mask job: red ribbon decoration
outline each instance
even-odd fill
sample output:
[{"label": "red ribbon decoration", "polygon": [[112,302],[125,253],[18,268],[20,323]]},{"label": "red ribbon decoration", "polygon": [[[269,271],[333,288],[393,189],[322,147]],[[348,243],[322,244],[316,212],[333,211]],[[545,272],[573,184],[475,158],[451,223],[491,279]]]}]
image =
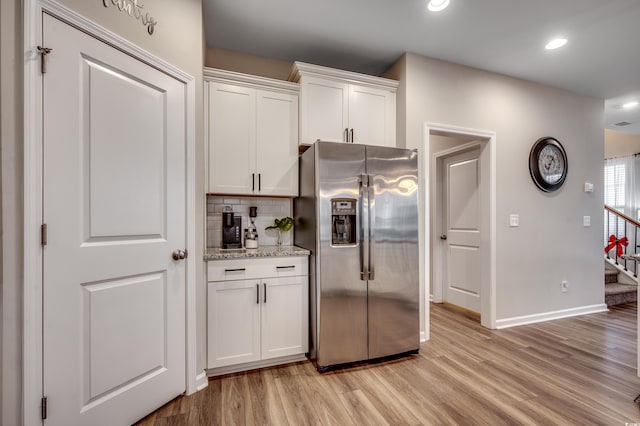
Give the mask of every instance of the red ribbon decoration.
[{"label": "red ribbon decoration", "polygon": [[615,247],[616,249],[616,254],[619,258],[623,253],[623,246],[627,247],[629,243],[627,237],[624,237],[620,239],[617,239],[616,236],[612,234],[609,238],[609,244],[605,247],[604,252],[607,253]]}]

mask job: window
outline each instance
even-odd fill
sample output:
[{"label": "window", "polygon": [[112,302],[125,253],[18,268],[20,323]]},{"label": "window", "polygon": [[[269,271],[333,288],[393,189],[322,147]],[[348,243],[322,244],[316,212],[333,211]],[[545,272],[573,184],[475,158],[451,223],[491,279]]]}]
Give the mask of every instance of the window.
[{"label": "window", "polygon": [[[626,175],[626,164],[608,164],[606,161],[604,169],[604,204],[625,214],[626,195],[625,197]],[[605,210],[605,241],[608,240],[609,235],[615,234],[619,238],[625,235],[624,225],[625,226],[624,220],[612,214],[608,214]]]},{"label": "window", "polygon": [[610,165],[605,165],[604,171],[605,171],[604,181],[605,189],[605,204],[618,210],[624,213],[625,199],[625,192],[626,170],[625,164],[612,164]]}]

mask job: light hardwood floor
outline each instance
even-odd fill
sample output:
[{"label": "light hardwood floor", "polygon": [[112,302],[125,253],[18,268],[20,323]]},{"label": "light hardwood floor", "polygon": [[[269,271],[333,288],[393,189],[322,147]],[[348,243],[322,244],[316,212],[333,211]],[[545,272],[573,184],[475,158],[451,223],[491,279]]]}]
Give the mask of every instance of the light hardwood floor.
[{"label": "light hardwood floor", "polygon": [[364,365],[321,375],[307,362],[231,375],[210,380],[208,388],[192,396],[178,398],[143,419],[139,425],[471,425],[623,425],[640,421],[640,410],[634,399],[640,392],[640,382],[636,369],[636,303],[614,307],[608,312],[495,331],[482,328],[477,318],[448,306],[431,304],[431,340],[421,346],[419,355],[378,364]]}]

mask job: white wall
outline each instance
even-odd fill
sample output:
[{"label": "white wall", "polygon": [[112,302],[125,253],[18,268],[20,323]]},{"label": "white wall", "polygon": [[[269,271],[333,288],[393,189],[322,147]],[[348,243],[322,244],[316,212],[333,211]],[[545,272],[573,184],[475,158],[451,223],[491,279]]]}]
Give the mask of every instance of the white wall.
[{"label": "white wall", "polygon": [[[398,118],[398,126],[404,126],[407,147],[422,149],[424,123],[428,122],[497,132],[497,296],[497,320],[598,304],[604,301],[602,249],[602,216],[604,139],[602,121],[604,101],[500,75],[407,53],[401,79],[406,85],[406,116]],[[568,176],[563,188],[552,194],[543,193],[532,183],[528,168],[528,156],[533,143],[542,136],[555,136],[565,147],[569,160]],[[509,228],[508,222],[509,213],[519,213],[521,227]],[[595,193],[587,194],[581,190],[585,181],[595,183]],[[593,225],[589,228],[582,227],[582,217],[591,215]],[[561,280],[569,280],[570,292],[560,293]],[[426,187],[422,181],[421,192]]]},{"label": "white wall", "polygon": [[[0,150],[2,157],[2,281],[0,302],[2,307],[2,411],[0,415],[0,425],[21,425],[21,383],[22,294],[23,290],[22,267],[22,199],[23,195],[22,178],[23,145],[22,126],[22,57],[22,0],[2,0],[0,12],[0,49],[1,91],[0,110],[1,116],[0,139]],[[137,2],[158,21],[153,35],[149,35],[141,23],[112,6],[105,8],[102,1],[62,0],[60,2],[91,20],[190,74],[196,78],[196,156],[198,160],[196,172],[197,179],[196,186],[197,202],[196,247],[198,253],[203,253],[204,247],[205,206],[202,90],[203,44],[202,15],[202,0],[184,0],[179,2],[170,0],[142,0]],[[206,321],[204,275],[204,263],[201,256],[197,256],[198,308],[198,368],[205,369],[205,329]]]},{"label": "white wall", "polygon": [[626,156],[640,153],[640,135],[634,135],[608,129],[605,129],[605,139],[604,158],[612,158]]},{"label": "white wall", "polygon": [[291,62],[284,61],[260,56],[242,53],[214,47],[208,47],[205,53],[205,66],[208,67],[254,75],[286,81],[292,66]]}]

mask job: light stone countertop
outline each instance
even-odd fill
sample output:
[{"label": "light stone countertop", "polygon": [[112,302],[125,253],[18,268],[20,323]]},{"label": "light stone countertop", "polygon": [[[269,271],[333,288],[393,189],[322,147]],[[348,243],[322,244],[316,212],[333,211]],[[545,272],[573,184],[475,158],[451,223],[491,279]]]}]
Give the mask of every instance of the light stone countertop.
[{"label": "light stone countertop", "polygon": [[305,256],[310,255],[310,251],[296,246],[290,246],[285,245],[281,246],[266,246],[255,249],[243,249],[227,250],[219,248],[209,248],[205,250],[204,259],[206,261],[210,261],[232,259],[255,258],[260,257],[276,257]]}]

